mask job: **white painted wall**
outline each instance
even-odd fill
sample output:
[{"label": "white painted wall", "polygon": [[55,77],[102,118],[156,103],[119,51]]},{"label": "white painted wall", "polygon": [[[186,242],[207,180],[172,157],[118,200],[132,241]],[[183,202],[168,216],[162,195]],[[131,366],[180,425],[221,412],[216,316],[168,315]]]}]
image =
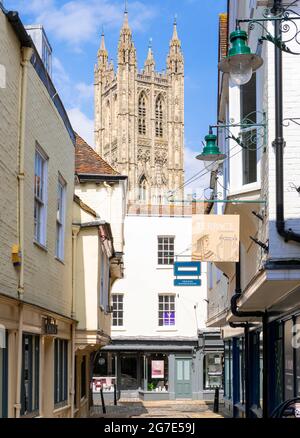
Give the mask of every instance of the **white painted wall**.
[{"label": "white painted wall", "polygon": [[[124,279],[118,281],[114,284],[112,293],[124,293],[124,327],[120,328],[112,327],[112,338],[141,336],[154,338],[177,337],[197,337],[197,328],[204,328],[207,315],[206,290],[206,263],[202,264],[202,273],[201,277],[202,287],[176,287],[172,284],[174,279],[172,266],[157,266],[157,235],[175,235],[175,254],[191,255],[192,227],[192,217],[160,217],[126,216],[125,223],[125,268]],[[176,293],[176,327],[158,327],[158,297],[159,293]],[[179,257],[177,261],[187,261],[191,258]]]}]

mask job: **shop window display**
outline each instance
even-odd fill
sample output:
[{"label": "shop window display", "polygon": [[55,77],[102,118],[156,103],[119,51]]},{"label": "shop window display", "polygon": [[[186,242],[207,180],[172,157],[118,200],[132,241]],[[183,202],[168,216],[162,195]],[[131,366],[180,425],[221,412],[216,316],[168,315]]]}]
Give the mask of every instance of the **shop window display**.
[{"label": "shop window display", "polygon": [[164,392],[168,391],[168,357],[163,354],[153,354],[148,357],[148,383],[147,387],[148,391],[160,392]]},{"label": "shop window display", "polygon": [[204,358],[204,385],[205,389],[212,389],[217,387],[222,388],[223,372],[223,364],[222,366],[223,359],[223,355],[218,353],[207,353]]},{"label": "shop window display", "polygon": [[114,392],[114,386],[116,383],[116,365],[115,354],[108,352],[102,352],[97,355],[94,366],[93,385],[93,392],[100,392],[101,387],[104,392]]}]

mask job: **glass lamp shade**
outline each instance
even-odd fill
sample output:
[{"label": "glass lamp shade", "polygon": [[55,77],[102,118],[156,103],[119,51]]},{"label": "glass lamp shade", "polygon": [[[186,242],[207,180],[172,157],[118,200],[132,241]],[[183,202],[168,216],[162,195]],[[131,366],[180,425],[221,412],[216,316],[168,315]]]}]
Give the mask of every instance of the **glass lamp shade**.
[{"label": "glass lamp shade", "polygon": [[232,46],[229,51],[229,56],[220,61],[218,66],[221,71],[230,75],[230,80],[232,85],[243,85],[250,81],[253,72],[257,70],[263,63],[262,57],[252,53],[250,48],[247,44],[247,33],[241,30],[237,30],[231,33],[230,39]]},{"label": "glass lamp shade", "polygon": [[229,76],[231,85],[236,86],[240,86],[245,84],[248,83],[251,79],[253,72],[252,66],[251,64],[251,60],[241,61],[237,63],[232,64],[231,69],[229,73]]}]

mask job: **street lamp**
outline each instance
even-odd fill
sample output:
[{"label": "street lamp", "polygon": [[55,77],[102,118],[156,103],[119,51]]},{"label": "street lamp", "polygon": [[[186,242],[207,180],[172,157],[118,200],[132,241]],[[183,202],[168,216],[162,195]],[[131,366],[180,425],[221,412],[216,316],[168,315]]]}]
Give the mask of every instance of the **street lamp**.
[{"label": "street lamp", "polygon": [[216,142],[217,142],[217,137],[213,132],[211,125],[209,128],[209,134],[205,136],[205,140],[206,144],[203,149],[202,153],[200,155],[196,156],[196,159],[207,162],[218,162],[223,161],[226,157],[226,155],[221,153],[219,148]]},{"label": "street lamp", "polygon": [[[300,44],[299,37],[299,28],[296,21],[300,19],[300,14],[292,7],[297,4],[297,0],[291,0],[290,4],[284,7],[281,0],[273,0],[273,6],[264,12],[262,18],[237,20],[237,30],[231,34],[230,39],[232,45],[228,57],[219,62],[219,69],[225,73],[229,73],[231,81],[237,85],[246,84],[251,78],[252,72],[259,68],[263,63],[259,56],[252,54],[247,44],[247,33],[239,29],[240,23],[248,23],[250,30],[257,24],[264,30],[259,42],[268,41],[274,44],[275,48],[274,78],[275,88],[275,138],[272,144],[275,150],[276,186],[276,226],[278,234],[287,242],[290,240],[300,243],[300,234],[286,227],[284,212],[284,163],[283,154],[285,143],[283,135],[283,84],[282,61],[282,52],[300,55],[289,47],[288,43],[293,41],[295,46]],[[269,317],[268,312],[239,311],[237,304],[241,291],[237,280],[236,291],[232,303],[232,313],[240,317],[249,317],[261,315],[263,319],[263,417],[268,417],[269,379],[268,373],[269,369],[268,344],[268,329]],[[264,25],[271,21],[274,25],[274,36]],[[240,267],[238,262],[236,268],[236,279],[240,276]],[[291,122],[296,120],[292,117]],[[286,35],[286,41],[283,40]]]},{"label": "street lamp", "polygon": [[[244,144],[240,137],[236,137],[230,132],[231,128],[241,128],[242,132],[246,129],[261,128],[263,132],[259,133],[258,130],[253,138],[250,134],[250,143],[256,143],[260,136],[265,142],[265,131],[266,125],[265,114],[258,111],[249,113],[239,124],[234,123],[228,124],[224,124],[220,123],[216,125],[209,125],[209,134],[205,138],[206,145],[204,147],[202,153],[197,156],[196,155],[196,159],[206,162],[210,162],[211,164],[205,168],[208,170],[216,170],[212,167],[217,166],[227,158],[226,154],[221,153],[219,146],[217,144],[217,135],[213,134],[213,129],[224,129],[228,133],[228,137],[235,141],[239,146],[245,149],[248,149],[247,145]],[[253,123],[252,120],[253,116],[261,118],[258,123]]]},{"label": "street lamp", "polygon": [[230,42],[232,46],[229,50],[228,56],[219,62],[218,66],[221,71],[229,74],[231,84],[239,86],[243,85],[250,81],[253,72],[257,70],[264,63],[261,57],[252,53],[250,48],[247,44],[248,39],[247,32],[238,28],[230,34]]}]

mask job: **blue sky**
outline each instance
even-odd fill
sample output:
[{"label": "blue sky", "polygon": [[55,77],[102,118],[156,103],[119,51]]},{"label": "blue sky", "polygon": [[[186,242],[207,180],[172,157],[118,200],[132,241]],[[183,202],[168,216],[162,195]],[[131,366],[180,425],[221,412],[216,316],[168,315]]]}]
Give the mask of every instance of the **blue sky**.
[{"label": "blue sky", "polygon": [[[194,158],[201,148],[201,142],[207,132],[208,125],[216,122],[217,79],[218,14],[226,11],[226,0],[128,0],[129,22],[133,31],[133,36],[137,51],[139,68],[141,68],[146,57],[149,39],[151,37],[157,70],[165,69],[168,47],[172,32],[172,25],[175,15],[177,15],[178,31],[182,44],[185,60],[185,155],[186,179],[201,169],[201,163]],[[8,9],[18,10],[22,19],[25,24],[43,24],[53,49],[53,79],[71,119],[73,126],[89,143],[93,144],[93,73],[103,25],[110,58],[115,61],[120,27],[123,19],[124,0],[4,0],[4,6]],[[206,188],[207,178],[194,184]]]}]

